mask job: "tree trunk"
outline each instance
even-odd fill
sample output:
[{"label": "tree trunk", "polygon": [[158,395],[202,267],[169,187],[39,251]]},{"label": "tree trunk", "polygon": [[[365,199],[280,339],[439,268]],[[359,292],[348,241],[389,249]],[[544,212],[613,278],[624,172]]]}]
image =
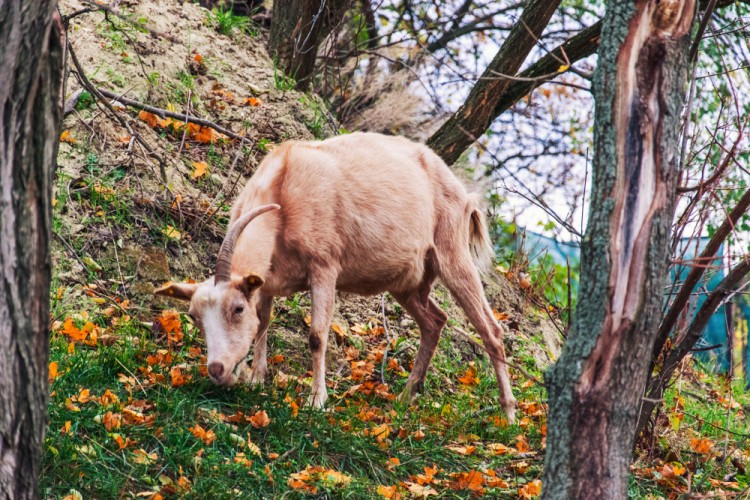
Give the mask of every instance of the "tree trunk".
[{"label": "tree trunk", "polygon": [[515,76],[517,72],[536,43],[562,0],[531,0],[525,8],[519,20],[514,26],[502,46],[472,90],[468,98],[455,114],[448,119],[434,135],[426,142],[447,164],[453,164],[467,148],[483,134],[497,115],[494,111],[496,105],[513,81],[503,75]]},{"label": "tree trunk", "polygon": [[51,175],[57,152],[61,106],[62,53],[59,24],[53,20],[56,4],[54,0],[0,0],[0,147],[0,285],[0,495],[4,498],[39,498],[38,481],[46,419],[46,408],[48,393],[48,346],[49,292],[51,268],[48,250],[51,213]]},{"label": "tree trunk", "polygon": [[313,77],[319,45],[341,22],[351,0],[287,0],[273,2],[269,50],[285,73],[296,80],[296,90],[306,91]]},{"label": "tree trunk", "polygon": [[661,315],[664,282],[667,274],[671,223],[674,215],[679,120],[687,77],[690,32],[695,12],[695,0],[614,0],[609,2],[602,29],[599,62],[595,78],[596,115],[592,197],[589,221],[583,243],[580,300],[569,337],[558,362],[547,374],[550,413],[544,476],[543,498],[626,498],[629,467],[639,408]]}]

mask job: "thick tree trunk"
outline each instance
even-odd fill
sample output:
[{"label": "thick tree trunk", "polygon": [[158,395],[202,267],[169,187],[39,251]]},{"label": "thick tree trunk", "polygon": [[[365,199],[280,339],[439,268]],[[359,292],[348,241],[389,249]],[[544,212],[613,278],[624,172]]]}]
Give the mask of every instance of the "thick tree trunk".
[{"label": "thick tree trunk", "polygon": [[350,0],[287,0],[273,2],[269,50],[286,74],[295,79],[297,90],[305,91],[311,82],[314,73],[319,44],[340,24]]},{"label": "thick tree trunk", "polygon": [[678,129],[687,75],[690,33],[695,11],[695,0],[614,0],[609,3],[603,24],[595,86],[596,108],[593,196],[583,249],[580,298],[571,332],[559,361],[547,374],[550,412],[544,478],[543,498],[626,498],[628,471],[640,403],[660,318],[668,260],[671,223],[674,213]]},{"label": "thick tree trunk", "polygon": [[468,147],[486,131],[492,121],[498,115],[494,113],[495,107],[513,81],[503,75],[515,76],[531,50],[537,42],[561,0],[530,0],[519,20],[514,26],[502,46],[472,90],[468,98],[455,114],[451,116],[426,143],[448,164],[453,164]]},{"label": "thick tree trunk", "polygon": [[56,4],[55,0],[0,0],[0,150],[0,498],[39,498],[38,480],[46,418],[48,383],[48,342],[50,263],[48,251],[51,213],[51,176],[57,150],[61,112],[61,95],[62,53],[59,26],[53,19]]}]

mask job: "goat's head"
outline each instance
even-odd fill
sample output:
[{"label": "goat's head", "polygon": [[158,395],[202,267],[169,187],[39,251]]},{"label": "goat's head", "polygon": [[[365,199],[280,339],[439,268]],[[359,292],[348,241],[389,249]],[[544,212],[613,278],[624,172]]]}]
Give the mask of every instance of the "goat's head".
[{"label": "goat's head", "polygon": [[242,276],[233,276],[231,272],[231,261],[237,239],[248,224],[256,217],[271,210],[279,209],[279,205],[271,204],[256,208],[237,219],[229,229],[221,247],[216,263],[215,276],[199,284],[170,283],[154,292],[159,295],[190,301],[189,313],[206,339],[208,372],[212,381],[223,386],[233,385],[238,379],[236,371],[245,359],[258,332],[259,322],[257,305],[259,297],[258,289],[264,284],[263,278],[253,273]]}]

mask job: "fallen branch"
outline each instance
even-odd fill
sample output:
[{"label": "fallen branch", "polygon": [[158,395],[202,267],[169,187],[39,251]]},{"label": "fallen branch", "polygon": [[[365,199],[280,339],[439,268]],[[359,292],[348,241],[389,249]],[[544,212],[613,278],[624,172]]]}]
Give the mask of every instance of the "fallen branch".
[{"label": "fallen branch", "polygon": [[167,117],[210,128],[233,139],[240,140],[245,140],[244,136],[235,133],[209,120],[191,116],[185,113],[179,113],[156,107],[128,98],[106,89],[96,88],[97,92],[117,102],[154,114],[163,118]]}]

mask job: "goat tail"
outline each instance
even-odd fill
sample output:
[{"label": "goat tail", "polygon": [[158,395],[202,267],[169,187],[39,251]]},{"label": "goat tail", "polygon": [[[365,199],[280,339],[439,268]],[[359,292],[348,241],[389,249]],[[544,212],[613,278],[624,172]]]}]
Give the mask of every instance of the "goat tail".
[{"label": "goat tail", "polygon": [[471,253],[477,267],[482,274],[487,274],[491,269],[492,262],[494,258],[494,248],[490,239],[485,214],[482,208],[482,198],[480,194],[473,193],[469,195],[468,207],[469,215],[469,241]]}]

